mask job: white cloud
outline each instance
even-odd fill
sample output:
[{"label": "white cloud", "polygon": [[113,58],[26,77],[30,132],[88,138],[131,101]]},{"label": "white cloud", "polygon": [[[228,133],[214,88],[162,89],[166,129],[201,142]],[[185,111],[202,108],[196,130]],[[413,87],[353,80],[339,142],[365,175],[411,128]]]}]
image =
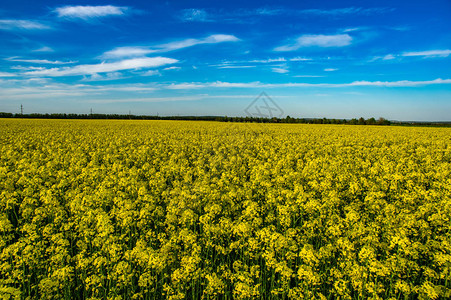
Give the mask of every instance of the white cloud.
[{"label": "white cloud", "polygon": [[4,59],[6,60],[14,62],[37,63],[35,64],[72,64],[77,62],[75,61],[52,61],[44,59],[23,59],[15,57],[13,57],[11,58]]},{"label": "white cloud", "polygon": [[146,68],[150,68],[157,67],[178,62],[178,60],[170,58],[162,57],[153,57],[151,58],[137,58],[119,61],[117,62],[86,65],[79,65],[72,67],[54,68],[36,71],[25,72],[25,75],[36,76],[45,76],[56,77],[65,76],[86,75],[90,75],[100,73],[106,73],[119,71],[124,70],[128,70]]},{"label": "white cloud", "polygon": [[285,67],[280,67],[282,68],[274,67],[276,68],[272,68],[272,71],[276,73],[280,73],[282,74],[287,73],[290,71]]},{"label": "white cloud", "polygon": [[180,70],[181,68],[182,67],[174,66],[170,66],[172,67],[167,67],[162,70]]},{"label": "white cloud", "polygon": [[326,76],[316,75],[296,75],[292,77],[305,78],[315,78],[324,77]]},{"label": "white cloud", "polygon": [[125,14],[129,8],[127,7],[123,7],[108,5],[103,6],[67,6],[59,7],[54,10],[57,13],[58,17],[75,18],[86,20],[93,18],[112,16],[120,16]]},{"label": "white cloud", "polygon": [[157,70],[149,70],[145,72],[139,75],[143,76],[161,76],[161,73]]},{"label": "white cloud", "polygon": [[7,30],[38,30],[51,29],[51,27],[39,22],[35,21],[26,20],[8,19],[1,19],[0,22],[0,29]]},{"label": "white cloud", "polygon": [[[258,59],[250,60],[226,61],[218,65],[209,65],[211,66],[221,68],[244,68],[257,67],[253,65],[238,65],[241,64],[250,64],[254,63],[263,64],[270,64],[279,62],[283,63],[284,62],[290,61],[294,62],[301,61],[309,61],[313,60],[311,58],[297,57],[289,58],[279,57],[277,58]],[[286,66],[286,64],[282,64],[278,66]]]},{"label": "white cloud", "polygon": [[335,68],[325,68],[324,71],[329,72],[337,71],[339,69]]},{"label": "white cloud", "polygon": [[15,77],[16,75],[17,74],[5,72],[0,72],[0,77]]},{"label": "white cloud", "polygon": [[404,52],[401,54],[392,55],[394,54],[388,54],[384,56],[376,56],[369,60],[371,62],[379,60],[392,60],[397,58],[400,59],[403,57],[417,57],[430,58],[443,57],[447,57],[451,54],[451,50],[430,50],[426,51],[406,52]]},{"label": "white cloud", "polygon": [[259,82],[239,83],[221,82],[221,81],[206,83],[182,83],[166,85],[160,85],[160,89],[190,89],[213,88],[287,88],[317,87],[331,88],[354,87],[412,87],[443,84],[451,84],[451,79],[439,79],[424,81],[411,81],[407,80],[395,81],[356,81],[348,83],[263,83]]},{"label": "white cloud", "polygon": [[106,73],[105,75],[101,75],[96,73],[89,76],[85,76],[82,80],[83,81],[108,81],[122,79],[123,77],[121,73],[119,72],[114,72],[110,73]]},{"label": "white cloud", "polygon": [[206,9],[197,8],[183,9],[176,15],[179,19],[185,22],[229,22],[243,24],[255,23],[257,17],[279,15],[285,13],[289,13],[289,10],[281,9],[276,9],[265,7],[261,8],[253,9],[244,9],[242,8],[234,10],[217,10],[209,8],[207,13]]},{"label": "white cloud", "polygon": [[12,66],[11,69],[19,70],[23,71],[36,70],[44,70],[47,68],[43,67],[27,66],[28,67],[20,66]]},{"label": "white cloud", "polygon": [[[111,95],[117,96],[119,92],[129,96],[134,93],[138,95],[152,93],[158,88],[143,84],[123,84],[93,85],[84,83],[82,84],[68,84],[45,82],[41,78],[37,79],[17,80],[9,80],[9,82],[2,82],[0,79],[0,94],[2,95],[2,99],[42,99],[59,98],[63,96],[74,98],[83,97],[83,101],[88,97],[94,96],[97,97],[111,97]],[[97,81],[87,78],[83,81]],[[16,84],[11,86],[10,84]]]},{"label": "white cloud", "polygon": [[144,56],[153,52],[155,52],[155,50],[150,50],[149,48],[137,46],[138,47],[118,47],[106,52],[102,54],[100,58],[105,59],[129,58],[132,57],[140,57]]},{"label": "white cloud", "polygon": [[278,57],[280,58],[267,59],[261,60],[254,60],[248,61],[251,63],[264,63],[281,62],[286,62],[286,59],[282,57]]},{"label": "white cloud", "polygon": [[205,9],[199,8],[182,9],[177,15],[180,20],[188,22],[230,22],[244,24],[255,23],[262,17],[282,15],[293,16],[317,16],[338,17],[342,17],[350,15],[367,15],[388,13],[394,11],[394,8],[384,7],[363,8],[361,7],[349,7],[325,10],[327,9],[312,9],[298,10],[270,7],[260,7],[262,8],[250,9],[240,8],[240,9],[224,11],[225,10],[220,10],[208,9],[208,13]]},{"label": "white cloud", "polygon": [[136,98],[132,98],[110,99],[95,99],[87,100],[84,102],[95,103],[126,103],[149,102],[162,102],[185,101],[196,101],[204,99],[208,97],[209,96],[205,96],[201,95],[199,96],[195,95],[197,96],[192,96],[170,97],[154,97]]},{"label": "white cloud", "polygon": [[217,81],[212,83],[207,83],[206,86],[209,87],[229,88],[245,88],[250,87],[257,86],[261,83],[257,82],[243,83],[234,83]]},{"label": "white cloud", "polygon": [[[88,101],[93,100],[104,101],[111,100],[120,102],[128,99],[141,97],[157,91],[166,90],[201,90],[202,95],[197,95],[208,98],[223,97],[218,95],[214,96],[210,96],[203,89],[221,89],[228,90],[232,88],[249,89],[274,89],[279,88],[283,89],[290,88],[335,88],[358,87],[412,87],[445,84],[451,85],[451,79],[439,79],[424,81],[411,81],[407,80],[397,81],[356,81],[348,83],[289,83],[235,82],[190,82],[169,84],[165,83],[159,84],[155,83],[139,84],[110,84],[106,85],[89,84],[85,83],[81,84],[74,84],[52,83],[50,79],[36,78],[22,79],[10,78],[0,79],[0,90],[1,100],[14,99],[59,99],[62,97],[75,98],[81,101]],[[155,101],[175,100],[177,97],[151,98]],[[225,95],[224,98],[241,97],[237,95]],[[252,97],[252,95],[243,95],[244,98]]]},{"label": "white cloud", "polygon": [[293,51],[298,49],[302,47],[341,47],[350,45],[352,40],[351,36],[347,34],[325,35],[320,34],[316,35],[309,34],[307,35],[303,35],[296,39],[295,43],[290,44],[281,46],[275,48],[274,51]]},{"label": "white cloud", "polygon": [[379,13],[386,13],[394,11],[394,8],[380,7],[369,8],[353,7],[346,7],[348,8],[344,8],[330,9],[329,10],[323,9],[307,9],[299,11],[299,12],[303,14],[320,15],[339,16],[343,15],[358,14],[367,15]]},{"label": "white cloud", "polygon": [[362,30],[362,27],[355,27],[353,28],[347,28],[342,31],[344,32],[353,32]]},{"label": "white cloud", "polygon": [[283,9],[273,9],[265,7],[266,8],[259,8],[255,10],[255,15],[272,16],[281,14],[286,11]]},{"label": "white cloud", "polygon": [[257,66],[243,65],[223,65],[225,66],[220,66],[217,68],[222,69],[233,69],[250,68],[254,68]]},{"label": "white cloud", "polygon": [[51,48],[47,46],[43,46],[43,47],[36,49],[32,50],[32,52],[53,52],[55,51]]},{"label": "white cloud", "polygon": [[208,19],[208,15],[206,11],[202,9],[185,9],[181,11],[180,18],[183,21],[189,21],[202,22],[206,22],[211,21]]},{"label": "white cloud", "polygon": [[341,85],[344,86],[367,86],[390,87],[411,87],[428,85],[445,84],[451,84],[451,79],[444,79],[438,78],[438,79],[426,81],[408,81],[410,80],[393,81],[389,82],[385,81],[386,82],[378,81],[373,82],[365,81],[356,81],[346,85]]},{"label": "white cloud", "polygon": [[388,54],[386,55],[381,59],[386,60],[390,60],[395,59],[395,56],[391,54]]},{"label": "white cloud", "polygon": [[177,90],[182,89],[196,89],[203,88],[206,86],[198,83],[176,83],[178,84],[173,84],[162,86],[163,89]]},{"label": "white cloud", "polygon": [[115,59],[135,57],[143,57],[148,54],[153,53],[162,53],[177,50],[202,44],[213,44],[225,42],[235,42],[241,40],[232,35],[218,34],[213,35],[200,39],[186,39],[158,45],[154,46],[140,46],[122,47],[118,47],[104,53],[99,57],[102,59]]},{"label": "white cloud", "polygon": [[402,53],[402,56],[415,56],[434,57],[446,57],[450,55],[451,54],[451,50],[447,50],[434,50],[424,51],[410,52],[406,52]]},{"label": "white cloud", "polygon": [[164,52],[176,50],[197,45],[202,44],[212,44],[226,42],[235,42],[240,40],[233,35],[219,34],[215,34],[202,39],[187,39],[159,45],[153,47],[158,49],[154,52]]},{"label": "white cloud", "polygon": [[293,58],[288,59],[291,61],[309,61],[313,60],[311,58],[299,57],[295,57]]}]

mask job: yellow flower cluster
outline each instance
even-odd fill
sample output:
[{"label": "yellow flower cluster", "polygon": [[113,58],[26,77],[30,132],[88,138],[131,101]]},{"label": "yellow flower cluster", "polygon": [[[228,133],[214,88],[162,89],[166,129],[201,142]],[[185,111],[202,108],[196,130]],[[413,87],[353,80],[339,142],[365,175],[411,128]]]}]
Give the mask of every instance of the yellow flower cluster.
[{"label": "yellow flower cluster", "polygon": [[439,128],[280,124],[239,124],[204,122],[168,121],[22,120],[0,120],[0,299],[367,299],[428,299],[451,298],[451,128]]}]

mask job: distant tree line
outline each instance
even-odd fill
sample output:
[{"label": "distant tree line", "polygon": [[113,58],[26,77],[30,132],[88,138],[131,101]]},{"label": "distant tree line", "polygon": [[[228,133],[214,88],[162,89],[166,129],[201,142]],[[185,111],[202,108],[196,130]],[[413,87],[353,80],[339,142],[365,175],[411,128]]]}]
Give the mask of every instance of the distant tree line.
[{"label": "distant tree line", "polygon": [[253,123],[288,123],[311,124],[335,124],[358,125],[396,125],[413,126],[417,125],[426,126],[451,126],[451,122],[408,122],[390,121],[383,118],[382,117],[378,119],[372,118],[364,119],[363,117],[350,119],[309,118],[295,118],[288,116],[284,118],[279,118],[243,117],[211,116],[159,116],[123,114],[68,114],[64,113],[44,114],[37,113],[25,114],[19,114],[0,112],[0,118],[18,118],[41,119],[120,119],[124,120],[128,119],[135,120],[171,120],[204,121],[232,122]]}]

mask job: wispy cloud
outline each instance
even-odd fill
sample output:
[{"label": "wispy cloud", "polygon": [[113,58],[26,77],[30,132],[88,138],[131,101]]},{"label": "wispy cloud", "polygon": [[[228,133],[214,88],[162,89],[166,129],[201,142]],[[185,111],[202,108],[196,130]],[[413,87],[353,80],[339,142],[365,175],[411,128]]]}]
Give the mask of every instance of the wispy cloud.
[{"label": "wispy cloud", "polygon": [[[102,85],[82,83],[83,84],[68,84],[47,82],[41,78],[37,79],[16,80],[12,79],[2,82],[0,79],[0,92],[2,95],[2,99],[43,99],[58,98],[62,96],[75,98],[76,97],[81,97],[86,98],[94,95],[97,97],[106,97],[110,98],[112,94],[123,93],[129,95],[140,95],[154,92],[158,88],[142,84],[114,84]],[[84,78],[83,81],[98,81],[90,78]]]},{"label": "wispy cloud", "polygon": [[163,70],[179,70],[182,68],[177,66],[176,66],[173,66],[169,67],[163,68]]},{"label": "wispy cloud", "polygon": [[215,34],[202,39],[187,39],[168,43],[155,46],[154,48],[156,48],[155,52],[166,52],[176,50],[193,46],[203,44],[213,44],[225,42],[235,42],[241,40],[233,35],[219,34]]},{"label": "wispy cloud", "polygon": [[190,89],[213,88],[287,88],[317,87],[331,88],[354,87],[414,87],[430,85],[451,84],[451,79],[439,79],[424,81],[412,81],[408,80],[394,81],[356,81],[348,83],[267,83],[255,82],[241,83],[221,82],[221,81],[206,83],[182,83],[159,86],[163,89]]},{"label": "wispy cloud", "polygon": [[203,44],[213,44],[227,42],[235,42],[241,40],[233,35],[221,34],[215,34],[199,39],[194,39],[192,38],[175,41],[168,43],[151,46],[118,47],[104,53],[99,57],[102,59],[115,59],[135,57],[143,57],[148,54],[153,53],[161,53],[178,50],[185,48]]},{"label": "wispy cloud", "polygon": [[300,48],[305,47],[341,47],[350,45],[352,40],[351,36],[347,34],[326,35],[318,34],[320,35],[308,34],[307,35],[303,35],[296,39],[295,42],[287,45],[280,46],[275,48],[274,51],[294,51]]},{"label": "wispy cloud", "polygon": [[325,68],[324,71],[329,72],[337,71],[339,69],[335,68]]},{"label": "wispy cloud", "polygon": [[0,77],[15,77],[16,75],[17,74],[6,72],[0,72]]},{"label": "wispy cloud", "polygon": [[54,52],[54,49],[51,48],[47,46],[45,46],[32,50],[32,52]]},{"label": "wispy cloud", "polygon": [[318,75],[295,75],[292,77],[303,78],[317,78],[324,77],[326,76]]},{"label": "wispy cloud", "polygon": [[113,59],[122,58],[141,57],[151,53],[155,52],[155,50],[152,50],[148,48],[139,46],[135,46],[137,47],[118,47],[112,50],[106,52],[102,54],[100,58],[103,59]]},{"label": "wispy cloud", "polygon": [[383,57],[381,58],[384,60],[391,60],[397,58],[395,56],[391,54],[388,54]]},{"label": "wispy cloud", "polygon": [[395,10],[394,8],[384,7],[365,8],[359,7],[345,7],[347,8],[325,9],[308,9],[297,11],[300,13],[309,15],[338,16],[344,16],[354,14],[365,15],[378,14],[382,14],[392,12]]},{"label": "wispy cloud", "polygon": [[59,17],[64,18],[81,19],[86,20],[94,18],[106,17],[111,16],[121,16],[126,14],[129,9],[128,7],[123,7],[108,5],[103,6],[67,6],[59,7],[54,10]]},{"label": "wispy cloud", "polygon": [[414,56],[433,57],[447,57],[451,54],[451,50],[447,50],[449,49],[445,50],[431,50],[425,51],[409,52],[405,52],[400,55],[404,56]]},{"label": "wispy cloud", "polygon": [[149,70],[145,72],[140,74],[140,76],[161,76],[161,73],[157,70]]},{"label": "wispy cloud", "polygon": [[[178,97],[168,96],[170,97],[138,98],[145,94],[153,93],[160,90],[191,90],[214,89],[222,89],[226,90],[234,88],[241,89],[275,89],[280,88],[284,89],[289,88],[335,88],[358,87],[389,87],[396,88],[446,84],[451,86],[451,79],[439,79],[424,81],[410,81],[406,80],[398,81],[356,81],[348,83],[275,83],[249,82],[197,82],[149,84],[111,84],[105,85],[89,84],[85,83],[81,84],[67,84],[46,82],[43,78],[21,79],[7,78],[4,80],[0,80],[0,93],[3,99],[47,99],[65,97],[76,98],[85,101],[90,99],[97,101],[107,101],[111,100],[119,102],[136,99],[147,99],[151,101],[169,101],[178,99]],[[203,92],[202,95],[195,95],[195,96],[212,98],[217,97],[223,97],[218,95],[210,96]],[[242,97],[237,95],[225,95],[224,98]],[[120,93],[126,97],[116,97]],[[244,95],[244,99],[253,95]]]},{"label": "wispy cloud", "polygon": [[345,32],[353,32],[360,31],[364,28],[360,27],[354,27],[350,28],[346,28],[341,31]]},{"label": "wispy cloud", "polygon": [[262,8],[250,9],[242,9],[230,10],[226,12],[212,9],[196,8],[183,9],[177,14],[177,18],[184,22],[221,22],[244,23],[255,23],[262,18],[276,16],[312,16],[343,17],[351,15],[364,15],[383,14],[393,12],[395,8],[383,7],[366,8],[358,7],[350,7],[331,9],[311,9],[299,10],[276,7],[260,7]]},{"label": "wispy cloud", "polygon": [[294,61],[292,62],[301,61],[309,61],[313,60],[311,58],[299,57],[293,57],[295,58],[290,58],[289,61]]},{"label": "wispy cloud", "polygon": [[52,61],[45,59],[23,59],[15,57],[11,57],[13,58],[8,58],[4,60],[15,62],[33,63],[38,64],[72,64],[77,62],[75,61],[61,61],[55,60],[57,61]]},{"label": "wispy cloud", "polygon": [[447,49],[445,50],[432,50],[422,51],[408,52],[404,52],[400,54],[388,54],[384,56],[376,56],[369,60],[371,62],[379,60],[389,60],[400,59],[404,57],[414,57],[433,58],[437,58],[441,57],[442,58],[447,57],[451,54],[451,50]]},{"label": "wispy cloud", "polygon": [[47,68],[43,67],[29,66],[24,67],[26,66],[12,66],[11,69],[16,70],[26,71],[35,70],[44,70]]},{"label": "wispy cloud", "polygon": [[263,8],[249,9],[243,9],[229,10],[227,11],[211,9],[195,8],[183,9],[177,14],[177,18],[184,22],[217,22],[240,23],[254,23],[257,21],[256,18],[261,17],[274,16],[279,15],[290,12],[290,10],[282,9],[278,8],[262,7]]},{"label": "wispy cloud", "polygon": [[283,74],[288,73],[289,71],[288,67],[285,65],[283,65],[278,67],[274,67],[270,70],[272,70],[272,72]]},{"label": "wispy cloud", "polygon": [[47,25],[37,21],[26,20],[8,19],[0,19],[0,30],[44,30],[51,29],[51,27]]},{"label": "wispy cloud", "polygon": [[257,60],[251,60],[248,62],[253,63],[266,63],[281,62],[285,62],[288,60],[283,57],[278,57],[280,58],[272,58]]},{"label": "wispy cloud", "polygon": [[222,68],[227,68],[252,67],[256,67],[256,65],[240,65],[243,64],[271,64],[275,63],[292,62],[306,61],[310,61],[313,59],[309,58],[301,57],[296,57],[289,58],[281,57],[273,58],[259,59],[247,60],[225,61],[218,65],[210,65],[210,66]]},{"label": "wispy cloud", "polygon": [[247,65],[223,65],[225,66],[220,66],[217,68],[222,69],[237,69],[254,68],[257,66]]},{"label": "wispy cloud", "polygon": [[121,79],[123,78],[122,74],[119,72],[114,72],[110,73],[106,73],[105,75],[101,75],[96,73],[88,76],[86,76],[81,80],[84,81],[109,81]]},{"label": "wispy cloud", "polygon": [[72,67],[54,68],[35,71],[26,72],[25,75],[34,76],[43,76],[56,77],[65,76],[88,75],[99,73],[106,73],[124,70],[128,70],[157,67],[178,62],[178,60],[165,57],[154,57],[150,58],[138,58],[119,61],[111,63],[91,64],[79,65]]},{"label": "wispy cloud", "polygon": [[180,12],[179,17],[182,21],[189,22],[207,22],[212,21],[212,20],[208,18],[208,14],[207,13],[204,9],[199,9],[192,8],[188,9],[184,9]]}]

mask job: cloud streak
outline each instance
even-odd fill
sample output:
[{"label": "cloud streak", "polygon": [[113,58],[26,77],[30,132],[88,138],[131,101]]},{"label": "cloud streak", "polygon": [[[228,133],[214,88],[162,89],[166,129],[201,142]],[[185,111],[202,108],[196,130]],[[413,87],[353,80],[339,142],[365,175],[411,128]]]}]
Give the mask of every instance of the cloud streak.
[{"label": "cloud streak", "polygon": [[[315,88],[319,87],[326,88],[367,87],[390,87],[394,88],[403,87],[414,87],[432,85],[451,84],[451,79],[439,79],[423,81],[410,81],[406,80],[396,81],[356,81],[348,83],[289,83],[235,82],[226,82],[217,81],[215,82],[171,83],[125,84],[98,85],[88,84],[70,84],[43,82],[41,78],[37,82],[33,79],[22,79],[0,79],[0,101],[20,99],[45,99],[66,97],[86,101],[90,98],[94,101],[106,102],[151,101],[177,101],[194,97],[212,98],[219,97],[227,99],[242,96],[232,95],[209,95],[202,91],[201,95],[181,97],[175,96],[162,97],[159,95],[154,95],[157,97],[147,97],[148,94],[166,90],[189,90],[218,89],[222,90],[235,89],[260,89],[264,88],[268,89],[287,88]],[[254,97],[251,95],[244,95],[241,97]],[[87,80],[98,80],[98,78],[92,78]]]},{"label": "cloud streak", "polygon": [[8,58],[4,60],[15,62],[36,63],[34,64],[72,64],[77,62],[75,61],[52,61],[44,59],[23,59],[15,57],[11,57],[13,58]]},{"label": "cloud streak", "polygon": [[222,66],[219,66],[218,69],[243,69],[250,68],[254,68],[257,66],[247,65],[226,65]]},{"label": "cloud streak", "polygon": [[272,68],[272,72],[278,73],[280,74],[284,74],[289,72],[288,67],[286,66],[282,66],[278,67],[274,67]]},{"label": "cloud streak", "polygon": [[437,58],[441,57],[442,58],[447,57],[451,54],[451,50],[447,49],[445,50],[436,50],[418,51],[404,52],[400,54],[388,54],[384,56],[376,56],[371,59],[370,62],[380,60],[393,60],[397,58],[400,59],[404,57],[414,57],[433,58]]},{"label": "cloud streak", "polygon": [[96,18],[114,16],[121,16],[126,14],[129,9],[128,7],[123,7],[108,5],[103,6],[66,6],[55,8],[54,12],[61,18],[80,19],[85,20]]},{"label": "cloud streak", "polygon": [[266,17],[295,16],[316,16],[339,17],[343,17],[351,15],[366,15],[383,14],[392,12],[396,9],[388,7],[376,7],[370,8],[354,7],[350,7],[331,9],[309,9],[299,10],[271,7],[260,7],[262,8],[250,9],[239,9],[225,12],[220,10],[210,9],[196,8],[182,9],[177,15],[178,19],[184,22],[221,22],[244,23],[255,23],[260,18]]},{"label": "cloud streak", "polygon": [[190,89],[213,88],[291,88],[314,87],[334,88],[353,87],[414,87],[430,85],[451,84],[451,79],[445,79],[437,78],[439,79],[424,81],[412,81],[408,80],[392,81],[355,81],[348,83],[264,83],[258,82],[240,83],[222,82],[220,81],[208,83],[185,83],[173,84],[165,86],[160,86],[161,88],[172,89]]},{"label": "cloud streak", "polygon": [[351,14],[358,15],[363,15],[380,14],[392,12],[395,10],[394,8],[382,7],[367,8],[355,7],[349,7],[345,8],[329,9],[330,10],[322,9],[308,9],[297,11],[302,14],[322,16],[340,16],[353,15]]},{"label": "cloud streak", "polygon": [[156,51],[147,48],[145,47],[137,46],[135,47],[118,47],[112,50],[108,51],[104,53],[99,57],[102,59],[113,59],[122,58],[141,57],[154,52]]},{"label": "cloud streak", "polygon": [[32,50],[32,52],[53,52],[55,51],[51,48],[47,46],[43,46],[43,47]]},{"label": "cloud streak", "polygon": [[318,34],[320,35],[308,34],[307,35],[303,35],[297,38],[294,43],[289,44],[281,46],[275,48],[274,51],[294,51],[299,49],[303,47],[342,47],[350,45],[352,40],[351,36],[347,34],[326,35]]},{"label": "cloud streak", "polygon": [[0,72],[0,77],[15,77],[16,75],[17,74],[6,72]]},{"label": "cloud streak", "polygon": [[100,73],[107,73],[119,71],[128,70],[157,67],[178,62],[178,60],[165,57],[154,57],[150,58],[138,58],[119,61],[111,63],[91,64],[79,65],[72,67],[55,68],[33,71],[23,73],[30,76],[42,76],[57,77],[66,76],[89,75]]},{"label": "cloud streak", "polygon": [[422,51],[410,52],[406,52],[402,53],[402,56],[406,57],[413,56],[434,57],[447,57],[451,54],[451,50],[447,50],[436,50]]},{"label": "cloud streak", "polygon": [[212,21],[212,20],[208,18],[208,16],[207,12],[203,9],[198,9],[193,8],[189,9],[184,9],[180,12],[179,17],[182,21],[187,22],[207,22]]},{"label": "cloud streak", "polygon": [[135,57],[142,57],[148,54],[155,53],[161,53],[173,51],[204,44],[214,44],[226,42],[236,42],[241,40],[233,35],[221,34],[215,34],[199,39],[195,39],[191,38],[153,46],[142,46],[118,47],[104,53],[99,57],[102,59],[115,59]]},{"label": "cloud streak", "polygon": [[219,34],[215,34],[202,39],[187,39],[168,43],[155,46],[155,52],[165,52],[177,50],[202,44],[213,44],[225,42],[236,42],[241,40],[233,35]]},{"label": "cloud streak", "polygon": [[40,22],[28,20],[8,19],[0,19],[0,30],[46,30],[51,29],[51,27]]}]

